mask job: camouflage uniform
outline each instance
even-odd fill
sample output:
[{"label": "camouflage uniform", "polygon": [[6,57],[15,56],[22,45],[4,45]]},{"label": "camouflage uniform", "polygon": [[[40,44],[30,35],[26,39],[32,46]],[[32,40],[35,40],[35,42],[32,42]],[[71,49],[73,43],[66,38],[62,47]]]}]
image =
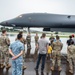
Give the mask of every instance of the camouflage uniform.
[{"label": "camouflage uniform", "polygon": [[73,74],[73,65],[75,58],[74,60],[75,56],[75,46],[73,45],[71,45],[67,47],[67,51],[68,51],[67,55],[69,63],[70,70]]},{"label": "camouflage uniform", "polygon": [[53,43],[54,39],[55,39],[53,35],[51,35],[51,37],[49,38],[51,45]]},{"label": "camouflage uniform", "polygon": [[22,38],[24,39],[20,41],[24,44],[24,49],[23,53],[24,51],[23,56],[23,69],[27,67],[25,65],[24,67],[25,57],[25,49],[26,39]]},{"label": "camouflage uniform", "polygon": [[[9,50],[10,41],[8,37],[3,35],[1,35],[0,40],[0,64],[3,65],[5,61],[6,67],[7,69],[7,65],[9,64],[9,53],[8,48]],[[2,67],[2,66],[1,65],[1,67]]]},{"label": "camouflage uniform", "polygon": [[26,38],[27,44],[27,56],[28,58],[30,54],[31,44],[31,36],[29,35],[28,34]]},{"label": "camouflage uniform", "polygon": [[[34,62],[37,58],[38,52],[38,48],[35,47],[34,57]],[[37,45],[39,37],[37,36],[35,36],[35,46]]]},{"label": "camouflage uniform", "polygon": [[61,66],[61,50],[63,46],[63,44],[59,41],[61,40],[56,40],[56,41],[52,43],[52,50],[53,48],[52,53],[53,60],[52,61],[53,67],[54,69],[56,58],[57,58],[58,67],[60,68]]},{"label": "camouflage uniform", "polygon": [[38,42],[39,36],[35,36],[35,46]]}]

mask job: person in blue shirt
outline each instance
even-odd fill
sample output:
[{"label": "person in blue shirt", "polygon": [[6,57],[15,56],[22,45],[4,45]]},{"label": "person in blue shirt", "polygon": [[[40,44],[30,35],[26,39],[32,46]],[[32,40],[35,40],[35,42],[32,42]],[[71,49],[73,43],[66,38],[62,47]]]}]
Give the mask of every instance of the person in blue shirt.
[{"label": "person in blue shirt", "polygon": [[12,75],[22,75],[22,69],[23,63],[23,59],[22,55],[23,57],[24,44],[20,42],[22,39],[22,35],[20,34],[17,35],[18,40],[15,41],[15,42],[10,45],[10,49],[9,52],[12,56]]}]

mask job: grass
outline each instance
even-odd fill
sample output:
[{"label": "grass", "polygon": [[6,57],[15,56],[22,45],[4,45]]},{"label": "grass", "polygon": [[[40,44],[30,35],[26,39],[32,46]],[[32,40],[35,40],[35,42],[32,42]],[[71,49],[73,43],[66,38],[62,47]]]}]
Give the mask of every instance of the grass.
[{"label": "grass", "polygon": [[[62,38],[69,38],[69,36],[64,36],[66,35],[62,36],[59,35],[61,39]],[[51,36],[46,36],[49,37]],[[54,37],[55,37],[55,36],[54,35]]]}]

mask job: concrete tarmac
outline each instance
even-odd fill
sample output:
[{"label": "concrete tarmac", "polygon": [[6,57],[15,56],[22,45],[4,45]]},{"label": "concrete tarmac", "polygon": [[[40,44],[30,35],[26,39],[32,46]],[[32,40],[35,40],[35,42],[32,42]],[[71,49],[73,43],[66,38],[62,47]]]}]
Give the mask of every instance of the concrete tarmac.
[{"label": "concrete tarmac", "polygon": [[[41,66],[40,64],[38,72],[34,70],[35,66],[36,66],[36,62],[33,62],[33,59],[28,59],[30,60],[25,62],[25,66],[27,66],[27,69],[23,71],[23,75],[75,75],[75,73],[73,74],[69,73],[68,69],[69,71],[69,66],[67,62],[65,61],[67,60],[63,61],[62,62],[62,71],[60,72],[56,69],[53,71],[50,70],[51,65],[51,61],[46,61],[45,68],[44,72],[42,74],[41,72],[40,68],[41,70]],[[8,70],[4,69],[6,68],[2,69],[0,67],[0,75],[12,75],[12,67]],[[11,60],[10,58],[10,62],[11,64]]]}]

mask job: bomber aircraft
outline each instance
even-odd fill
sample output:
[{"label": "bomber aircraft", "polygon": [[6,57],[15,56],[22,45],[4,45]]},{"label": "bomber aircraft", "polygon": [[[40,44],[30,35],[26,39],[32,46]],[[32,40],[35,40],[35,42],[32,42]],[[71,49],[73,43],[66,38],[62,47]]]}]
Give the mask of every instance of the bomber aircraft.
[{"label": "bomber aircraft", "polygon": [[18,16],[18,17],[5,21],[1,22],[0,25],[4,26],[15,27],[23,27],[21,28],[25,27],[29,27],[27,28],[34,27],[43,27],[44,29],[42,30],[47,31],[55,31],[70,32],[75,32],[75,15],[67,15],[55,14],[41,13],[30,13],[26,14],[23,14]]}]

